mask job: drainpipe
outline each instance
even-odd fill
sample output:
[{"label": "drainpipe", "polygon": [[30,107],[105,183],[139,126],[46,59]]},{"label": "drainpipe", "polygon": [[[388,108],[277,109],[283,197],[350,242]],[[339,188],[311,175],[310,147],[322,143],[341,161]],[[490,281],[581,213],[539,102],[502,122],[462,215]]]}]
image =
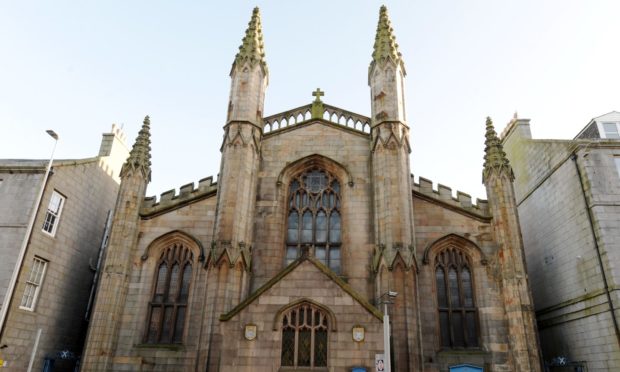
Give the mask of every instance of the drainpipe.
[{"label": "drainpipe", "polygon": [[106,249],[108,244],[112,221],[113,214],[113,210],[109,210],[107,216],[102,240],[98,254],[98,257],[96,265],[94,269],[95,271],[89,297],[89,299],[84,317],[86,321],[89,321],[94,300],[95,300],[95,293],[98,286],[99,281],[101,264],[105,249]]},{"label": "drainpipe", "polygon": [[600,248],[596,234],[594,225],[592,211],[587,196],[581,171],[577,162],[577,158],[578,156],[575,149],[571,156],[571,160],[574,162],[578,177],[587,212],[589,224],[591,229],[594,244],[597,256],[605,291],[611,314],[618,345],[620,346],[620,330],[613,303],[605,269],[604,267]]}]

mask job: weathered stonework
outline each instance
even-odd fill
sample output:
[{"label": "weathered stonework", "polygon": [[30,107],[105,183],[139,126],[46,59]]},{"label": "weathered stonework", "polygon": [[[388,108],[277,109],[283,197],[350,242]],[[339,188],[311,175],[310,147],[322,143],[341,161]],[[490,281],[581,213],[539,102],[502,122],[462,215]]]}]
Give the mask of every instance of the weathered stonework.
[{"label": "weathered stonework", "polygon": [[[87,323],[83,320],[87,315],[94,268],[103,242],[108,215],[113,208],[119,185],[118,177],[121,166],[128,155],[123,133],[114,125],[111,132],[104,134],[99,153],[95,158],[54,160],[51,173],[46,183],[39,208],[33,212],[37,193],[43,184],[47,160],[0,160],[0,177],[3,181],[0,187],[0,294],[0,307],[7,306],[7,315],[0,334],[0,359],[6,363],[2,369],[8,371],[27,371],[39,329],[41,334],[33,359],[33,370],[43,370],[45,358],[54,359],[57,370],[71,370],[82,352]],[[46,262],[46,268],[32,309],[26,309],[20,306],[30,280],[35,257]],[[55,222],[57,227],[53,236],[42,230],[50,201],[55,191],[65,198],[60,216]],[[36,213],[33,228],[28,241],[22,265],[17,265],[20,246],[25,238],[28,220],[32,213]],[[10,277],[16,271],[17,278],[15,288],[9,302],[7,290]],[[70,351],[71,358],[63,360],[57,354],[62,351]]]},{"label": "weathered stonework", "polygon": [[[117,217],[117,224],[140,217],[121,242],[126,279],[115,288],[101,288],[97,299],[105,304],[110,294],[122,295],[123,301],[107,312],[114,315],[115,324],[108,322],[110,329],[91,327],[91,337],[87,347],[94,359],[86,360],[82,370],[292,371],[297,369],[282,365],[283,314],[299,305],[319,309],[327,318],[327,366],[311,370],[345,372],[356,366],[373,370],[375,354],[383,354],[383,321],[380,300],[388,292],[399,292],[388,310],[391,319],[393,371],[444,371],[458,363],[469,363],[492,371],[536,371],[537,349],[524,345],[537,343],[535,331],[523,296],[530,295],[526,280],[517,280],[513,272],[524,269],[519,255],[521,244],[510,179],[497,179],[490,190],[491,200],[472,203],[471,196],[439,185],[437,190],[423,177],[415,184],[409,168],[409,133],[404,110],[404,63],[396,45],[386,8],[382,7],[369,78],[372,97],[370,118],[323,103],[320,89],[315,90],[313,103],[263,118],[263,103],[267,77],[258,13],[255,9],[242,46],[233,64],[230,105],[221,149],[222,163],[217,185],[208,180],[162,194],[159,200],[148,198],[132,206],[130,215]],[[333,272],[317,253],[319,244],[303,244],[297,260],[286,255],[292,197],[291,185],[309,170],[318,170],[337,180],[339,221],[338,266]],[[186,313],[182,327],[182,340],[172,344],[149,342],[149,313],[158,294],[158,263],[164,249],[176,244],[189,248],[193,258]],[[469,310],[476,341],[467,348],[447,346],[441,339],[436,272],[442,252],[458,252],[467,260],[473,299]],[[365,340],[355,342],[352,333],[353,326],[365,329]],[[244,334],[246,326],[257,327],[252,339]],[[114,343],[103,344],[98,340],[114,333]],[[120,195],[120,204],[130,196]],[[144,192],[136,184],[133,192]]]},{"label": "weathered stonework", "polygon": [[620,336],[617,325],[620,314],[617,309],[620,304],[617,289],[619,281],[617,262],[620,262],[620,236],[618,232],[620,193],[618,171],[615,161],[620,153],[619,140],[600,138],[603,132],[598,129],[600,122],[616,122],[620,120],[620,113],[613,112],[594,119],[572,140],[532,139],[529,120],[515,117],[503,132],[502,143],[514,169],[516,201],[522,228],[525,251],[544,359],[547,364],[555,364],[558,358],[586,367],[588,371],[607,371],[620,369]]}]

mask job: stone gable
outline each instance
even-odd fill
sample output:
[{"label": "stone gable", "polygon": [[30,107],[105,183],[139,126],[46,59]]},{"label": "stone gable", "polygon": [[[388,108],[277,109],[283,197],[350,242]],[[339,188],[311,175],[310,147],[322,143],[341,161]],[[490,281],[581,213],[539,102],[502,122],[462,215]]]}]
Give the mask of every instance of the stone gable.
[{"label": "stone gable", "polygon": [[[220,330],[222,335],[238,334],[242,337],[223,337],[221,370],[249,371],[264,372],[278,371],[280,358],[281,342],[281,313],[293,305],[307,301],[327,310],[331,315],[328,334],[329,345],[328,356],[328,364],[333,371],[349,371],[349,367],[358,366],[370,369],[374,366],[374,355],[383,351],[383,324],[380,319],[381,313],[352,290],[348,293],[343,287],[347,283],[338,283],[326,273],[327,268],[313,260],[302,258],[302,262],[290,264],[295,267],[269,286],[257,297],[250,296],[253,300],[237,311],[233,310],[230,319],[221,322]],[[250,341],[243,338],[245,324],[256,324],[258,333],[256,340]],[[365,341],[356,343],[352,338],[352,330],[353,326],[362,326],[365,330]],[[264,356],[258,359],[253,356]],[[221,317],[228,318],[227,314]]]}]

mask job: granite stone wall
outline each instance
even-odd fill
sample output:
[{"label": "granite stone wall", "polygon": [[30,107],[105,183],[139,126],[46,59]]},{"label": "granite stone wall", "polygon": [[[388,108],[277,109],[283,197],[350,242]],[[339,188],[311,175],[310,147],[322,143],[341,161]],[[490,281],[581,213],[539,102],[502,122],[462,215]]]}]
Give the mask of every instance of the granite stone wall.
[{"label": "granite stone wall", "polygon": [[[34,370],[41,369],[46,356],[56,358],[58,352],[65,350],[70,351],[77,357],[81,354],[87,324],[85,318],[93,275],[92,267],[96,264],[108,213],[114,205],[118,184],[103,167],[98,158],[90,161],[64,162],[54,165],[54,171],[48,182],[35,222],[29,245],[22,265],[2,336],[2,343],[8,346],[2,350],[3,359],[7,361],[8,370],[21,371],[26,369],[32,352],[38,330],[41,334],[34,360]],[[46,261],[46,270],[34,310],[19,309],[35,256]],[[41,230],[51,195],[55,191],[66,197],[61,216],[57,221],[56,235],[51,236]]]},{"label": "granite stone wall", "polygon": [[[612,141],[590,140],[545,140],[531,139],[528,120],[519,119],[504,135],[504,147],[515,171],[515,188],[528,268],[538,323],[544,360],[549,362],[558,357],[565,357],[572,361],[584,361],[591,372],[620,369],[620,350],[611,315],[607,292],[603,278],[603,269],[606,276],[611,298],[616,309],[619,304],[617,292],[619,255],[618,251],[620,211],[620,180],[613,158],[620,155],[620,145]],[[582,190],[576,165],[580,169],[586,200]],[[589,220],[588,208],[592,214],[592,225]],[[601,255],[599,260],[595,241]]]}]

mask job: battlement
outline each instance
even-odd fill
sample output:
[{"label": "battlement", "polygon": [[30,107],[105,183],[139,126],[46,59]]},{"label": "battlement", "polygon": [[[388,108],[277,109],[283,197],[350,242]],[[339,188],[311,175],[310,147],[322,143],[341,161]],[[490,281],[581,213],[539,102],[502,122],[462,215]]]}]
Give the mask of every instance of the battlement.
[{"label": "battlement", "polygon": [[[329,105],[321,103],[322,113],[322,119],[331,123],[364,133],[369,134],[371,121],[369,117],[361,115]],[[312,113],[313,105],[310,104],[263,118],[263,132],[268,133],[280,130],[306,122],[312,120]]]},{"label": "battlement", "polygon": [[158,201],[156,196],[146,197],[143,202],[140,213],[141,217],[149,217],[171,209],[186,205],[192,202],[217,193],[217,182],[213,182],[212,176],[202,179],[198,183],[198,189],[193,182],[180,186],[178,195],[175,188],[161,193]]},{"label": "battlement", "polygon": [[453,196],[451,188],[441,184],[437,184],[437,189],[433,189],[433,182],[423,177],[419,177],[419,183],[415,183],[413,173],[411,177],[413,191],[421,195],[441,202],[483,218],[489,218],[491,217],[487,200],[477,198],[475,204],[472,203],[472,199],[470,195],[466,193],[456,190],[456,198]]}]

